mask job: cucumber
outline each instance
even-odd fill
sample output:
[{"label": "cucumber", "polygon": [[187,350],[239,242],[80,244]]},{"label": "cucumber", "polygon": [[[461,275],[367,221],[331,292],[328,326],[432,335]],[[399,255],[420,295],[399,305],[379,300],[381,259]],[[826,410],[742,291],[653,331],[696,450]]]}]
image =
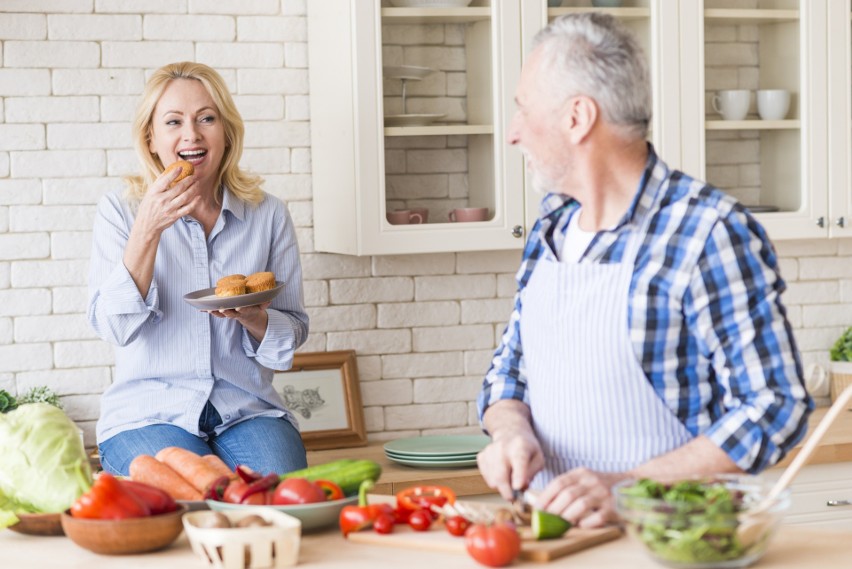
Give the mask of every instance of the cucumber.
[{"label": "cucumber", "polygon": [[305,478],[309,480],[326,479],[338,485],[346,496],[356,495],[360,485],[364,480],[378,480],[381,473],[381,466],[376,462],[369,460],[359,460],[344,459],[313,466],[284,474],[281,478]]}]

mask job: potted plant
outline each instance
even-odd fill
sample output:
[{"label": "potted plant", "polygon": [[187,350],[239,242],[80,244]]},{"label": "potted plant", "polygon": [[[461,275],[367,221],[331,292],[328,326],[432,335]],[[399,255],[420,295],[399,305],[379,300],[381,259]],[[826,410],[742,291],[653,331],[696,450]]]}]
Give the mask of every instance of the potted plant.
[{"label": "potted plant", "polygon": [[830,350],[831,370],[831,400],[834,401],[837,397],[848,385],[852,385],[852,326],[850,326],[840,336]]}]

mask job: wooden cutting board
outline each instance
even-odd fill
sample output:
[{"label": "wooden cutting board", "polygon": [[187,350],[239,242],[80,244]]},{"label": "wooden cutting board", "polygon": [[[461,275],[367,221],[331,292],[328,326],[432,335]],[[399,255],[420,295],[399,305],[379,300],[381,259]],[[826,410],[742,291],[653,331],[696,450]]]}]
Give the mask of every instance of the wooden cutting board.
[{"label": "wooden cutting board", "polygon": [[[348,538],[351,542],[375,545],[466,554],[465,541],[463,537],[456,537],[448,533],[442,524],[436,524],[431,530],[423,532],[417,532],[405,525],[395,525],[393,533],[384,535],[371,530],[349,533]],[[597,529],[586,529],[572,528],[562,538],[538,541],[531,538],[528,528],[523,528],[522,535],[521,559],[539,562],[547,562],[572,553],[619,538],[623,534],[617,526]]]}]

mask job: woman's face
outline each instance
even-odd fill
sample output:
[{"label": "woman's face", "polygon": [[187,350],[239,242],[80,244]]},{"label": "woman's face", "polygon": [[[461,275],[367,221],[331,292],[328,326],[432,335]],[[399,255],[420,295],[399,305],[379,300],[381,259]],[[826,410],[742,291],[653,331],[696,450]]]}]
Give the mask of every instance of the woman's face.
[{"label": "woman's face", "polygon": [[217,108],[212,98],[200,81],[192,79],[175,79],[168,84],[156,105],[152,118],[151,130],[150,151],[158,156],[164,168],[178,160],[185,160],[193,164],[195,171],[195,177],[201,185],[202,190],[212,192],[218,177],[218,173],[225,149],[225,136],[224,127]]}]

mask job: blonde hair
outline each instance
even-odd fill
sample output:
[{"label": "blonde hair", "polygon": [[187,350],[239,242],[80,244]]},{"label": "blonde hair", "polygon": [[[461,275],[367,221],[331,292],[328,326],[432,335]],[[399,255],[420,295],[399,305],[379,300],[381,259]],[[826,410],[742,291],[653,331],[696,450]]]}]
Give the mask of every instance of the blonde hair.
[{"label": "blonde hair", "polygon": [[221,187],[223,183],[238,199],[251,203],[258,203],[263,200],[262,179],[244,172],[239,166],[243,148],[244,124],[222,77],[213,69],[206,65],[193,62],[179,62],[166,65],[156,70],[147,81],[132,124],[134,147],[142,165],[142,174],[124,177],[128,188],[128,197],[135,201],[141,200],[148,188],[163,171],[164,166],[158,157],[151,152],[149,146],[152,134],[152,121],[155,108],[167,85],[174,79],[190,79],[200,81],[214,101],[223,124],[225,136],[225,150],[219,169],[216,198],[218,203],[221,197]]}]

